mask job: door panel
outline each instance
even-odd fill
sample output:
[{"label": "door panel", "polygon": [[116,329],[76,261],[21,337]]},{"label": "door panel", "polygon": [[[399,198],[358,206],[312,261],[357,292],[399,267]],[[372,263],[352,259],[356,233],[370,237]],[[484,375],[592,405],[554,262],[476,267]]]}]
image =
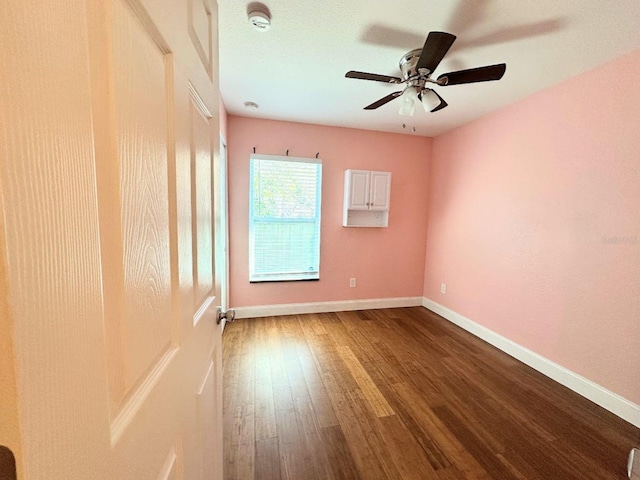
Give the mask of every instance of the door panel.
[{"label": "door panel", "polygon": [[197,310],[212,292],[213,284],[213,250],[212,227],[212,174],[213,154],[211,140],[211,127],[210,120],[212,116],[199,95],[194,88],[190,88],[191,125],[191,180],[192,194],[192,226],[194,265],[195,306]]},{"label": "door panel", "polygon": [[197,421],[198,429],[200,436],[200,442],[203,447],[201,452],[202,456],[202,479],[215,478],[214,474],[219,466],[216,463],[216,457],[210,453],[221,447],[221,445],[217,445],[216,429],[220,427],[216,422],[217,415],[220,413],[215,409],[220,408],[219,403],[213,411],[210,407],[211,398],[215,398],[216,390],[219,383],[218,375],[221,370],[218,364],[219,360],[216,354],[212,359],[204,381],[198,393],[197,405],[198,405]]},{"label": "door panel", "polygon": [[[139,385],[158,362],[176,342],[172,335],[172,322],[173,318],[169,237],[169,201],[168,180],[175,177],[175,172],[168,172],[169,98],[173,97],[171,75],[171,57],[161,45],[153,39],[149,30],[153,25],[145,25],[124,0],[113,0],[113,31],[112,54],[114,89],[111,101],[115,111],[118,157],[113,166],[120,164],[120,200],[124,280],[121,294],[123,298],[122,335],[125,395],[135,385]],[[105,283],[112,279],[102,278]]]},{"label": "door panel", "polygon": [[214,46],[212,41],[213,31],[213,19],[209,3],[205,0],[187,0],[188,16],[188,26],[190,38],[206,72],[211,76],[212,74],[212,49]]},{"label": "door panel", "polygon": [[36,0],[6,0],[0,7],[0,37],[5,53],[0,53],[0,109],[11,121],[0,124],[0,180],[2,200],[0,243],[5,240],[0,272],[6,272],[7,283],[0,282],[0,293],[8,298],[7,328],[15,331],[11,347],[15,353],[16,401],[20,415],[19,461],[26,480],[51,479],[133,480],[178,479],[222,480],[221,389],[221,331],[215,320],[221,285],[215,282],[213,209],[216,196],[218,147],[217,8],[214,1],[150,0],[66,0],[63,5],[44,10]]}]

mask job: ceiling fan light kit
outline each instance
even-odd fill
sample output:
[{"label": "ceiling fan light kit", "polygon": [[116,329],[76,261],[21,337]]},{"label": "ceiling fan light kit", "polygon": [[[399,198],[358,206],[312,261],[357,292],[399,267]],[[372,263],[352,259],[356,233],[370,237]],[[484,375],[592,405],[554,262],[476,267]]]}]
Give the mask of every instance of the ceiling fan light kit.
[{"label": "ceiling fan light kit", "polygon": [[441,100],[437,94],[431,89],[425,88],[421,93],[421,102],[426,112],[431,112],[441,105]]},{"label": "ceiling fan light kit", "polygon": [[431,78],[433,73],[455,41],[456,35],[444,32],[430,32],[422,49],[411,50],[400,59],[399,66],[402,77],[398,77],[354,71],[347,72],[346,77],[395,84],[404,84],[405,88],[401,91],[394,92],[364,108],[370,110],[376,109],[396,98],[401,96],[401,103],[399,111],[401,115],[414,115],[416,104],[421,103],[426,111],[435,112],[448,106],[447,102],[434,90],[425,85],[430,84],[443,86],[492,81],[501,79],[507,69],[505,63],[463,70],[442,74],[435,79]]},{"label": "ceiling fan light kit", "polygon": [[408,86],[404,91],[401,96],[401,102],[399,112],[400,115],[413,116],[417,104],[421,103],[420,102],[416,88],[412,86]]}]

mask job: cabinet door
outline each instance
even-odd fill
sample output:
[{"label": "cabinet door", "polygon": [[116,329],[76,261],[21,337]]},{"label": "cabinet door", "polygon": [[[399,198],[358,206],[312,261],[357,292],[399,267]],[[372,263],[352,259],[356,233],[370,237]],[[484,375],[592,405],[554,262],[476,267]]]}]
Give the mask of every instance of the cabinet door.
[{"label": "cabinet door", "polygon": [[391,172],[378,172],[374,171],[370,173],[370,197],[369,201],[370,203],[369,208],[372,210],[381,210],[379,211],[389,210],[390,200],[390,196]]},{"label": "cabinet door", "polygon": [[348,210],[369,210],[370,196],[369,190],[370,188],[370,172],[357,170],[347,170],[348,205]]}]

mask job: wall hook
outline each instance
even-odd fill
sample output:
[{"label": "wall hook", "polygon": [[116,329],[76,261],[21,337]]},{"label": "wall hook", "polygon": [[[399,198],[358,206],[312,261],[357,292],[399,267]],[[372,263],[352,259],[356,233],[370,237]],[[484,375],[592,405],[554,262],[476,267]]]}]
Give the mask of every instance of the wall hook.
[{"label": "wall hook", "polygon": [[286,156],[289,156],[289,151],[287,148],[286,152]]},{"label": "wall hook", "polygon": [[319,156],[319,152],[317,152],[315,158],[317,159]]}]

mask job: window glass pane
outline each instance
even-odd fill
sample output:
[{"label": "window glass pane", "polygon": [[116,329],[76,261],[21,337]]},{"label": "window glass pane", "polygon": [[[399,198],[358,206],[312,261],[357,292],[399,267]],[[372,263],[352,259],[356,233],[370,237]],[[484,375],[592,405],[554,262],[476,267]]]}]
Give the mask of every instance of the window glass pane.
[{"label": "window glass pane", "polygon": [[275,157],[252,156],[250,176],[250,281],[301,280],[319,278],[320,205],[321,196],[321,164],[314,159],[308,161],[291,159],[287,157]]},{"label": "window glass pane", "polygon": [[256,217],[291,218],[316,218],[316,196],[317,170],[319,165],[315,164],[261,160],[256,162],[254,170],[254,188],[255,209],[254,213]]}]

